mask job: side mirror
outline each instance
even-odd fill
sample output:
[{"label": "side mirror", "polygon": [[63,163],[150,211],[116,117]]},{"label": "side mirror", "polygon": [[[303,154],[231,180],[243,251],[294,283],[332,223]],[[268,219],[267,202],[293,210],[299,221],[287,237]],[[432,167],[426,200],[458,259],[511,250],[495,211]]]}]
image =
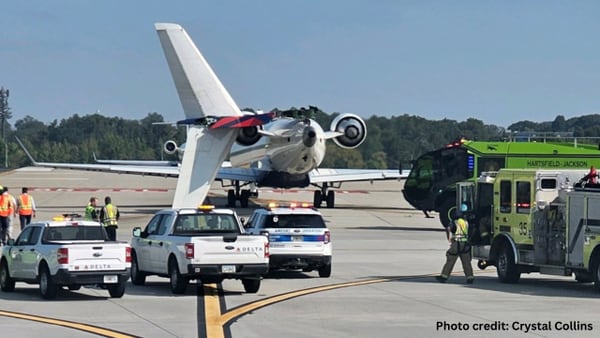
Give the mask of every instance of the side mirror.
[{"label": "side mirror", "polygon": [[141,235],[142,231],[140,227],[134,227],[132,231],[133,237],[141,237]]}]

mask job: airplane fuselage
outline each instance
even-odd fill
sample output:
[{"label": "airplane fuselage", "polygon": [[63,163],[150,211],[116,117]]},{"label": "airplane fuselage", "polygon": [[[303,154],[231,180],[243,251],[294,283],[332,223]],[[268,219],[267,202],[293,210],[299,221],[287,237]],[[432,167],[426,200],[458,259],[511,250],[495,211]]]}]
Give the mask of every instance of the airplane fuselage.
[{"label": "airplane fuselage", "polygon": [[273,120],[263,126],[263,135],[254,145],[244,146],[235,143],[231,149],[230,158],[231,165],[235,167],[257,167],[261,169],[298,175],[306,174],[320,165],[325,155],[325,142],[324,131],[316,121],[309,119],[305,120],[282,117]]}]

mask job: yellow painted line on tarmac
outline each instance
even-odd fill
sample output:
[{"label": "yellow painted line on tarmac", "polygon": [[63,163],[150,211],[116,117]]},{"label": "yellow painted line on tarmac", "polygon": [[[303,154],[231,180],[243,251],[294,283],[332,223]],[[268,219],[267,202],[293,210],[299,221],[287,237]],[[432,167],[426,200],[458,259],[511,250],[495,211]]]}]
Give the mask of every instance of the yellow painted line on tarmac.
[{"label": "yellow painted line on tarmac", "polygon": [[207,284],[203,285],[204,291],[204,302],[205,316],[206,336],[209,338],[224,338],[223,324],[221,322],[221,313],[220,298],[217,286],[216,284]]},{"label": "yellow painted line on tarmac", "polygon": [[10,317],[15,318],[43,323],[77,330],[105,337],[123,338],[138,337],[138,336],[128,334],[103,328],[95,326],[74,322],[32,315],[14,312],[4,311],[0,310],[0,316]]}]

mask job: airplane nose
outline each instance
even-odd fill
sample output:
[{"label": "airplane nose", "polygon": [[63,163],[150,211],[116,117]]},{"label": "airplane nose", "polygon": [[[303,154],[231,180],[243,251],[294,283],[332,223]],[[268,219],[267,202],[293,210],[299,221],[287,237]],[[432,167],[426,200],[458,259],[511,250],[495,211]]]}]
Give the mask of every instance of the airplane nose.
[{"label": "airplane nose", "polygon": [[317,137],[316,136],[316,132],[313,126],[308,126],[304,128],[303,135],[303,144],[307,147],[312,147],[316,142]]}]

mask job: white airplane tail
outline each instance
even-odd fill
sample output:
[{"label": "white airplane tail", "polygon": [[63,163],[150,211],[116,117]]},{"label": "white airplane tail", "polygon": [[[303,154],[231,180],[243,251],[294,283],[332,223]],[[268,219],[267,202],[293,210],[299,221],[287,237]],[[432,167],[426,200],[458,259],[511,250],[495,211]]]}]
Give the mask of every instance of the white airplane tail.
[{"label": "white airplane tail", "polygon": [[242,114],[240,110],[184,29],[180,25],[169,23],[156,23],[155,26],[177,90],[186,118],[198,118],[208,116],[241,116]]},{"label": "white airplane tail", "polygon": [[[210,116],[235,118],[243,115],[240,110],[193,42],[182,27],[176,24],[158,23],[155,26],[173,78],[185,114],[187,119],[202,118]],[[229,153],[232,145],[240,129],[234,128],[217,128],[213,129],[198,125],[190,125],[187,133],[186,148],[182,160],[173,203],[174,208],[190,207],[195,208],[203,202],[219,169]]]}]

